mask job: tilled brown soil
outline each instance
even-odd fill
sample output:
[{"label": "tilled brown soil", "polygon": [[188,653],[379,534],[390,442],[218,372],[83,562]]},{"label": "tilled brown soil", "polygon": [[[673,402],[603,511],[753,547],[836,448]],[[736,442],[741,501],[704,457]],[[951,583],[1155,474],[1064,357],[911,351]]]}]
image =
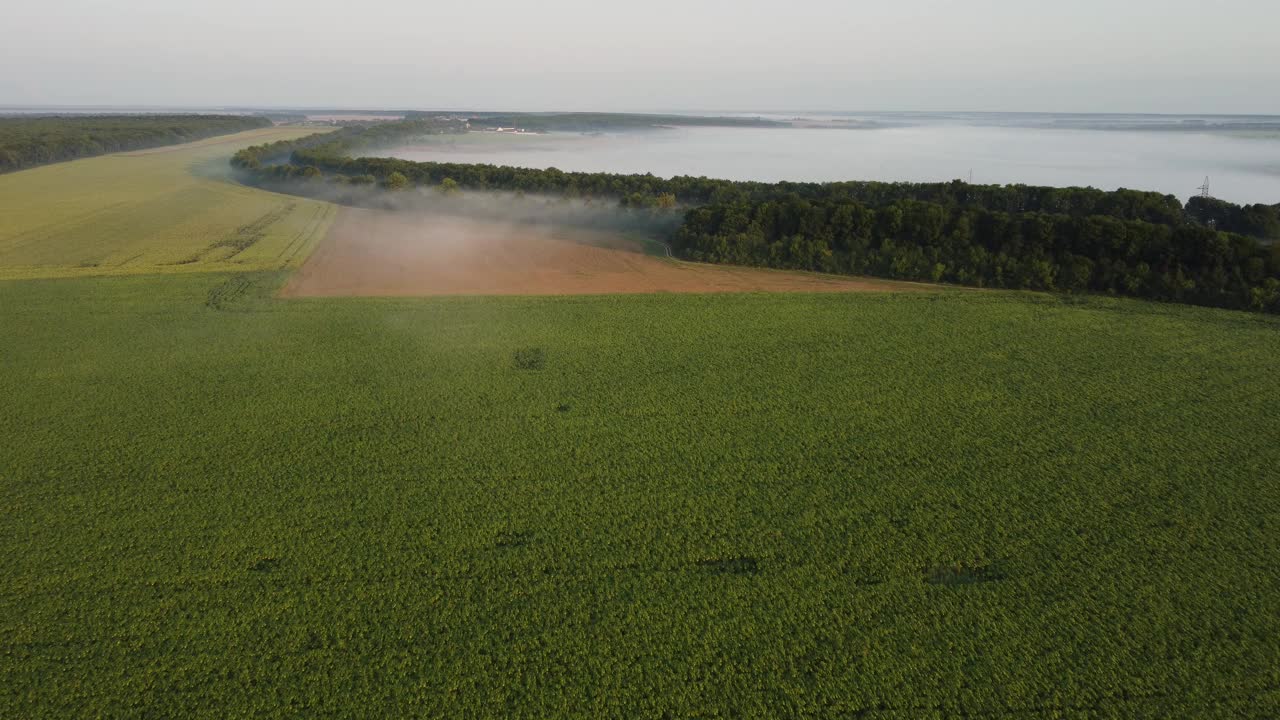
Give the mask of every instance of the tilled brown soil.
[{"label": "tilled brown soil", "polygon": [[640,244],[612,233],[434,215],[342,208],[327,237],[280,291],[283,296],[394,296],[612,294],[670,292],[706,293],[767,291],[837,292],[919,290],[928,286],[889,281],[685,262],[643,254]]}]

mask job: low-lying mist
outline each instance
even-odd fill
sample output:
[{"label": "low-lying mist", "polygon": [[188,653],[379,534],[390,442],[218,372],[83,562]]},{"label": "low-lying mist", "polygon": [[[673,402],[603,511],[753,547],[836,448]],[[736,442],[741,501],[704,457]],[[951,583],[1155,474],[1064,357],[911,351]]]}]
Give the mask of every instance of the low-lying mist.
[{"label": "low-lying mist", "polygon": [[678,209],[646,209],[625,207],[610,199],[597,200],[546,196],[502,191],[442,190],[437,187],[421,187],[392,190],[376,186],[356,186],[311,180],[271,183],[270,189],[324,200],[341,205],[425,216],[461,217],[523,226],[554,227],[624,233],[665,243],[680,225],[684,213]]}]

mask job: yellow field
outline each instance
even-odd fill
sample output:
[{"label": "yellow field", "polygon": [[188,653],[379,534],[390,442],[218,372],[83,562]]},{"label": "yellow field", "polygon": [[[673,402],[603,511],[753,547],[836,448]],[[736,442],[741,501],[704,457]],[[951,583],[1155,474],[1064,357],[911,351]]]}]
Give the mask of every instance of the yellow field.
[{"label": "yellow field", "polygon": [[315,133],[312,128],[268,128],[181,145],[72,161],[0,176],[0,279],[175,272],[276,269],[297,266],[325,233],[336,211],[327,203],[239,186],[227,179],[229,157],[240,147]]}]

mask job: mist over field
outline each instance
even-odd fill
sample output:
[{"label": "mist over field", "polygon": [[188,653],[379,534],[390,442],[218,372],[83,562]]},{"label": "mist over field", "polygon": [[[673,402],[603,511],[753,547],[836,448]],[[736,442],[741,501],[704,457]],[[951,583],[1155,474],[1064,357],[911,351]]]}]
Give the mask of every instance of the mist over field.
[{"label": "mist over field", "polygon": [[457,190],[443,191],[437,187],[412,187],[390,192],[377,186],[357,186],[316,181],[295,180],[271,185],[281,190],[299,192],[309,197],[344,205],[412,215],[428,223],[432,217],[472,218],[517,226],[548,226],[632,233],[655,239],[661,239],[676,229],[683,213],[677,209],[634,209],[625,207],[610,199],[589,199],[496,191]]}]

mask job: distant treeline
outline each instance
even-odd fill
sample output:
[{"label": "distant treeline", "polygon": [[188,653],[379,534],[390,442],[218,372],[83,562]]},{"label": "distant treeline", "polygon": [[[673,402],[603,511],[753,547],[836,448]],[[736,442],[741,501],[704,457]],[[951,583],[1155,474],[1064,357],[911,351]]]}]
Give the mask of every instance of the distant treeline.
[{"label": "distant treeline", "polygon": [[648,129],[666,126],[702,127],[786,127],[790,124],[756,117],[722,117],[617,113],[471,113],[466,115],[473,126],[492,127],[516,127],[529,130],[575,132],[595,132]]},{"label": "distant treeline", "polygon": [[416,136],[465,132],[463,121],[426,118],[414,118],[396,122],[379,123],[371,122],[348,125],[339,130],[319,133],[292,140],[283,140],[245,148],[235,153],[230,161],[233,167],[257,172],[261,174],[287,177],[305,173],[305,167],[296,160],[301,157],[345,158],[350,153],[368,148],[395,144]]},{"label": "distant treeline", "polygon": [[271,121],[265,117],[216,115],[77,115],[73,116],[0,117],[0,172],[7,172],[45,164],[114,152],[143,149],[192,141],[272,125]]},{"label": "distant treeline", "polygon": [[[1244,233],[1264,238],[1280,237],[1276,206],[1242,206],[1194,197],[1185,207],[1173,196],[1141,191],[933,183],[838,182],[834,183],[759,183],[688,177],[569,172],[476,164],[440,163],[350,156],[360,146],[424,131],[394,123],[244,150],[232,163],[252,171],[256,181],[326,180],[328,184],[377,185],[393,190],[418,185],[612,199],[632,208],[685,208],[689,211],[672,241],[678,255],[694,260],[946,282],[987,287],[1100,292],[1223,307],[1280,312],[1280,245],[1267,245]],[[443,132],[442,121],[414,120]],[[273,166],[265,161],[289,159]]]}]

